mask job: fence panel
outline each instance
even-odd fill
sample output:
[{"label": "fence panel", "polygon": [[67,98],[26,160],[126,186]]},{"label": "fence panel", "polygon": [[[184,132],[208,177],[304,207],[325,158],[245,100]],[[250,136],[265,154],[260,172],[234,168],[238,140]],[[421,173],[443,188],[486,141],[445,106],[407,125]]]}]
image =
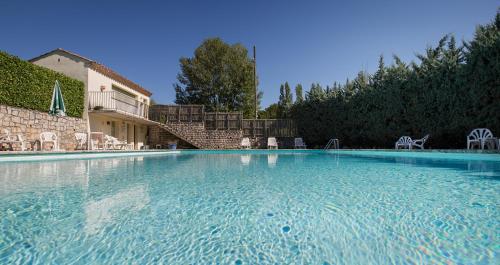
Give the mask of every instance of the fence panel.
[{"label": "fence panel", "polygon": [[242,121],[242,125],[243,135],[247,137],[293,137],[297,136],[297,130],[293,121],[294,120],[274,119],[262,119],[258,120],[252,119],[246,119]]},{"label": "fence panel", "polygon": [[210,130],[242,130],[245,137],[292,137],[297,136],[297,130],[293,120],[279,119],[243,119],[243,114],[240,112],[205,112],[203,105],[154,105],[150,107],[150,119],[161,122],[204,122],[205,129]]}]

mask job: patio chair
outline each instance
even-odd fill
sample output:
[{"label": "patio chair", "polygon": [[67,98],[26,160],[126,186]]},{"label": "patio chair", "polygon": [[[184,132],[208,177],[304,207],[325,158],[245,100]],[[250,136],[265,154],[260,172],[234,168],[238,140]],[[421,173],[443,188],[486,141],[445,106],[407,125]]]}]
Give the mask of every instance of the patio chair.
[{"label": "patio chair", "polygon": [[412,148],[415,147],[422,149],[424,149],[424,145],[426,141],[427,141],[430,136],[428,133],[427,135],[426,135],[422,138],[421,139],[413,140],[412,144]]},{"label": "patio chair", "polygon": [[294,147],[295,149],[299,148],[302,149],[306,149],[307,147],[302,138],[295,138],[294,141]]},{"label": "patio chair", "polygon": [[9,131],[7,129],[3,129],[1,134],[0,135],[0,147],[2,147],[4,143],[8,145],[10,150],[12,151],[13,149],[13,145],[15,144],[19,144],[21,148],[21,152],[26,150],[26,142],[21,134],[13,135],[11,135]]},{"label": "patio chair", "polygon": [[411,137],[407,136],[403,136],[398,139],[398,140],[395,144],[395,149],[399,149],[400,147],[405,148],[407,148],[411,150],[412,148],[413,141],[412,141]]},{"label": "patio chair", "polygon": [[485,144],[493,139],[494,140],[493,134],[492,133],[489,129],[485,128],[477,128],[473,130],[472,130],[470,134],[467,137],[467,149],[471,149],[475,146],[477,145],[478,146],[482,149],[484,149]]},{"label": "patio chair", "polygon": [[278,149],[278,145],[277,141],[275,137],[269,137],[268,139],[267,148],[270,149]]},{"label": "patio chair", "polygon": [[251,145],[250,141],[248,137],[244,137],[241,142],[241,148],[244,149],[251,149]]},{"label": "patio chair", "polygon": [[40,149],[43,150],[44,150],[44,144],[47,143],[52,143],[52,150],[55,151],[59,149],[58,146],[58,138],[56,134],[52,132],[43,132],[41,133],[40,134]]},{"label": "patio chair", "polygon": [[126,141],[121,141],[119,140],[115,137],[107,135],[104,136],[105,140],[105,144],[106,149],[112,149],[114,150],[127,148],[127,144],[128,145]]},{"label": "patio chair", "polygon": [[87,143],[87,133],[75,133],[75,137],[77,144],[76,148],[74,149],[84,150],[84,147]]},{"label": "patio chair", "polygon": [[90,135],[90,146],[91,150],[104,150],[105,148],[105,144],[104,133],[100,132],[91,132]]},{"label": "patio chair", "polygon": [[0,134],[0,141],[3,140],[9,139],[10,134],[9,130],[5,129],[2,129],[2,132]]}]

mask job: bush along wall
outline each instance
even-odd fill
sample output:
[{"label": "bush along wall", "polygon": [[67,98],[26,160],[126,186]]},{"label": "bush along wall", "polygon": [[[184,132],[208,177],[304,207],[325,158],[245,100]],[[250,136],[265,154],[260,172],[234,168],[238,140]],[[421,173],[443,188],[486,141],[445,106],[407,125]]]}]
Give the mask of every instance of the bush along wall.
[{"label": "bush along wall", "polygon": [[84,107],[84,83],[68,77],[64,75],[43,67],[38,66],[8,54],[0,51],[0,104],[17,107],[41,111],[42,112],[48,112],[50,106],[53,89],[56,79],[60,82],[62,92],[68,116],[82,118]]},{"label": "bush along wall", "polygon": [[464,148],[467,134],[473,129],[484,127],[491,129],[495,136],[500,136],[500,15],[497,14],[495,21],[487,25],[477,27],[473,40],[458,47],[453,36],[446,36],[440,40],[437,46],[428,48],[424,54],[417,56],[421,63],[403,63],[396,55],[392,65],[385,67],[383,57],[380,58],[378,70],[370,75],[361,71],[356,78],[341,85],[337,84],[325,90],[315,84],[306,95],[306,100],[292,106],[290,113],[297,123],[299,130],[310,146],[322,146],[331,138],[339,138],[344,146],[367,148],[392,148],[395,142],[400,136],[407,135],[413,138],[420,138],[429,132],[431,136],[428,146],[435,148]]}]

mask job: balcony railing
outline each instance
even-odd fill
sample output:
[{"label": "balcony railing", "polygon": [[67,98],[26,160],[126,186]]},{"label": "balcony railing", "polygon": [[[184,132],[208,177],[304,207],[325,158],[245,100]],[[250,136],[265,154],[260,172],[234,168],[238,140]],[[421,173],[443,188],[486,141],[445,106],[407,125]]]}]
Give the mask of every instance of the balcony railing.
[{"label": "balcony railing", "polygon": [[105,92],[89,92],[89,110],[111,110],[120,111],[131,115],[138,116],[142,118],[148,119],[149,111],[149,105],[143,102],[137,100],[123,93],[116,91],[109,91]]}]

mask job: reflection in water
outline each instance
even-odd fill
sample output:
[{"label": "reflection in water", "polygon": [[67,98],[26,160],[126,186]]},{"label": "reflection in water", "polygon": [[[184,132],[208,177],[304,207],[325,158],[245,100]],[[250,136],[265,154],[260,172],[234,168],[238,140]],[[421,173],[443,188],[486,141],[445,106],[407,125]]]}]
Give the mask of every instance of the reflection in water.
[{"label": "reflection in water", "polygon": [[49,188],[54,188],[68,186],[87,186],[90,165],[88,160],[73,160],[69,161],[58,161],[42,162],[20,163],[16,166],[3,166],[0,173],[0,179],[1,193],[22,192],[32,191]]},{"label": "reflection in water", "polygon": [[247,166],[248,165],[250,164],[251,159],[251,155],[249,154],[243,154],[245,155],[241,155],[240,158],[242,164]]},{"label": "reflection in water", "polygon": [[267,158],[268,162],[268,166],[271,167],[272,167],[276,166],[278,158],[278,155],[276,154],[268,154]]},{"label": "reflection in water", "polygon": [[145,186],[139,186],[123,190],[113,195],[100,200],[90,200],[86,202],[84,208],[86,220],[85,221],[85,232],[90,235],[95,234],[105,225],[112,222],[115,216],[124,213],[121,211],[134,212],[139,211],[149,204],[150,199]]}]

